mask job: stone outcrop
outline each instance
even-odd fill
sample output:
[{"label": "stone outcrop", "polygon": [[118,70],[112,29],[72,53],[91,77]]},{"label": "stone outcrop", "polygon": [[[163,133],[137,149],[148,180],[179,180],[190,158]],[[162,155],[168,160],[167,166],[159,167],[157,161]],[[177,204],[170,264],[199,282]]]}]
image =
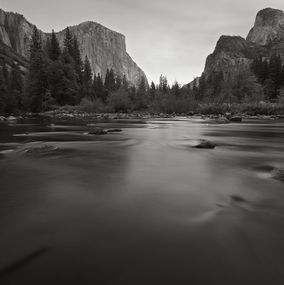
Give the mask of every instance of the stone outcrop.
[{"label": "stone outcrop", "polygon": [[[147,80],[145,74],[131,58],[126,50],[125,36],[109,29],[95,22],[85,22],[76,26],[70,27],[71,32],[77,36],[83,60],[86,55],[87,55],[90,61],[93,73],[101,73],[104,79],[107,70],[112,68],[116,74],[121,76],[125,75],[128,81],[132,84],[137,86],[143,77]],[[6,12],[0,9],[0,42],[2,47],[6,47],[16,55],[24,60],[28,58],[29,54],[29,48],[34,25],[28,22],[23,15],[10,12]],[[65,30],[57,33],[60,44],[63,45]],[[50,34],[40,31],[43,43],[46,41]],[[7,53],[5,56],[8,57]]]}]

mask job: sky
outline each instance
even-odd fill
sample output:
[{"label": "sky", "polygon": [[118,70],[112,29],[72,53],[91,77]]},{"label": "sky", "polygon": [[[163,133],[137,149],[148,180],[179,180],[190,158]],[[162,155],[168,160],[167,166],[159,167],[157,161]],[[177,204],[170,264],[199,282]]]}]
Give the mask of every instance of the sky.
[{"label": "sky", "polygon": [[26,19],[45,32],[50,32],[53,28],[56,32],[68,26],[75,25],[85,21],[95,21],[126,36],[127,51],[135,62],[144,70],[149,81],[153,81],[157,83],[161,74],[166,76],[171,84],[176,80],[182,84],[188,83],[201,74],[204,69],[206,57],[213,52],[217,41],[221,35],[239,35],[245,37],[254,23],[256,14],[259,10],[269,7],[284,10],[284,0],[262,0],[180,0],[0,0],[0,6],[3,10],[17,12],[24,15]]}]

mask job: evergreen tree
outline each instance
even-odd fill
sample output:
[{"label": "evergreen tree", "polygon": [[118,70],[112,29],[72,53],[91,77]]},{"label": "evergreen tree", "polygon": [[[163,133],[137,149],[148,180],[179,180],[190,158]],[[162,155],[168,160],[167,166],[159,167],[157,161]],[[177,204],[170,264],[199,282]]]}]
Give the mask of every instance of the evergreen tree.
[{"label": "evergreen tree", "polygon": [[122,86],[126,91],[128,89],[129,85],[127,80],[126,75],[124,75],[122,81]]},{"label": "evergreen tree", "polygon": [[275,54],[273,55],[272,55],[269,62],[268,68],[269,74],[268,72],[269,78],[270,79],[271,79],[274,84],[274,91],[271,95],[271,97],[270,99],[274,100],[277,98],[278,94],[278,90],[280,89],[282,81],[282,61],[280,56]]},{"label": "evergreen tree", "polygon": [[4,75],[3,69],[3,65],[4,64],[0,65],[0,112],[3,113],[6,111],[7,98],[8,94],[8,89],[7,82]]},{"label": "evergreen tree", "polygon": [[115,77],[113,69],[107,69],[106,75],[105,78],[104,86],[107,91],[110,92],[111,92],[116,90],[116,86]]},{"label": "evergreen tree", "polygon": [[23,92],[23,79],[21,71],[18,65],[16,65],[12,67],[10,79],[10,112],[16,112],[23,108],[23,104],[22,100],[23,100],[22,96]]},{"label": "evergreen tree", "polygon": [[205,96],[207,87],[205,74],[203,72],[199,80],[198,93],[198,97],[197,99],[201,101],[202,101]]},{"label": "evergreen tree", "polygon": [[158,86],[159,91],[163,93],[164,94],[168,93],[169,89],[169,87],[168,82],[166,77],[162,75],[160,75],[159,84],[159,88]]},{"label": "evergreen tree", "polygon": [[73,46],[74,46],[73,37],[72,32],[71,34],[70,30],[68,26],[65,31],[64,46],[64,47],[71,57],[74,55]]},{"label": "evergreen tree", "polygon": [[171,89],[171,92],[176,99],[178,99],[181,95],[181,88],[178,82],[176,80]]},{"label": "evergreen tree", "polygon": [[54,30],[52,30],[51,38],[48,42],[50,43],[48,45],[47,43],[47,48],[48,56],[52,61],[58,60],[61,53],[61,52],[60,48],[59,43],[55,34]]},{"label": "evergreen tree", "polygon": [[34,27],[31,44],[30,49],[30,62],[28,78],[27,83],[26,95],[26,99],[27,107],[33,112],[38,112],[42,111],[45,97],[46,93],[46,89],[47,85],[45,71],[45,64],[44,55],[42,49],[41,37],[39,32],[36,27]]},{"label": "evergreen tree", "polygon": [[87,56],[86,55],[84,63],[83,80],[83,95],[87,97],[92,97],[92,72],[91,68],[90,63]]},{"label": "evergreen tree", "polygon": [[76,36],[73,37],[73,42],[72,53],[70,53],[70,54],[74,61],[76,74],[77,74],[77,78],[78,84],[82,84],[83,80],[83,64],[79,47],[78,41]]},{"label": "evergreen tree", "polygon": [[80,87],[78,84],[77,80],[77,76],[76,72],[74,68],[74,61],[72,57],[70,55],[67,49],[65,48],[62,53],[60,57],[60,60],[59,65],[60,63],[61,71],[60,76],[62,76],[62,80],[59,80],[60,87],[59,90],[60,92],[57,97],[56,100],[59,105],[74,105],[79,103],[80,101],[79,93]]},{"label": "evergreen tree", "polygon": [[135,107],[135,109],[139,110],[140,109],[146,108],[146,97],[147,91],[146,82],[144,77],[142,77],[139,84],[136,94]]},{"label": "evergreen tree", "polygon": [[118,74],[115,78],[115,90],[116,90],[120,89],[122,85],[122,81],[120,76]]},{"label": "evergreen tree", "polygon": [[103,80],[102,79],[100,73],[99,73],[96,75],[98,76],[94,75],[93,86],[94,93],[96,98],[100,98],[103,102],[107,99],[103,96],[105,95],[104,88]]},{"label": "evergreen tree", "polygon": [[154,99],[156,95],[156,87],[154,82],[152,80],[149,91],[149,96],[151,101],[154,100]]}]

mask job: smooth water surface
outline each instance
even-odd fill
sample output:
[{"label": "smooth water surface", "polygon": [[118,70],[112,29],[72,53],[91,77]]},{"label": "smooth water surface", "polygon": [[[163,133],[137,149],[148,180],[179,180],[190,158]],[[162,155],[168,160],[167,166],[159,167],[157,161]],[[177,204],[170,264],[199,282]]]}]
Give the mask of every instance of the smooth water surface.
[{"label": "smooth water surface", "polygon": [[[66,124],[49,126],[43,122],[27,122],[23,124],[0,123],[0,284],[120,284],[124,285],[175,284],[217,285],[252,284],[284,284],[284,183],[272,177],[274,169],[284,169],[284,121],[248,121],[238,124],[208,125],[198,120],[170,120],[97,124],[105,128],[122,128],[122,132],[98,136],[87,135],[91,128],[83,124]],[[191,148],[198,139],[207,139],[217,144],[215,150]]]}]

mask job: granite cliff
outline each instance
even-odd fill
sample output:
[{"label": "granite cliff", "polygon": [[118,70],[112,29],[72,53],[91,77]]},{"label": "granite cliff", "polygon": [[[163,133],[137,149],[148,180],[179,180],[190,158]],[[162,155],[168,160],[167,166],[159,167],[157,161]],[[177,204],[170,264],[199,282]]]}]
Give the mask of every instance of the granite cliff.
[{"label": "granite cliff", "polygon": [[[116,74],[121,76],[125,75],[128,81],[132,84],[137,86],[143,77],[147,80],[145,74],[132,59],[126,50],[125,36],[109,29],[95,22],[85,22],[75,26],[69,27],[71,32],[77,36],[81,53],[83,59],[87,55],[90,61],[93,73],[101,73],[104,78],[107,69],[113,69]],[[24,16],[16,13],[6,12],[0,9],[0,57],[11,60],[10,56],[11,54],[21,60],[21,66],[24,66],[29,55],[29,47],[34,25],[27,21]],[[63,45],[65,30],[57,33],[60,44]],[[43,43],[51,34],[40,31]]]},{"label": "granite cliff", "polygon": [[258,12],[256,18],[254,26],[250,31],[246,39],[239,36],[221,36],[217,43],[214,52],[207,57],[204,73],[206,77],[215,72],[222,72],[225,78],[228,74],[233,73],[244,67],[249,67],[254,58],[261,56],[266,59],[275,53],[284,56],[284,15],[283,11],[267,8]]}]

